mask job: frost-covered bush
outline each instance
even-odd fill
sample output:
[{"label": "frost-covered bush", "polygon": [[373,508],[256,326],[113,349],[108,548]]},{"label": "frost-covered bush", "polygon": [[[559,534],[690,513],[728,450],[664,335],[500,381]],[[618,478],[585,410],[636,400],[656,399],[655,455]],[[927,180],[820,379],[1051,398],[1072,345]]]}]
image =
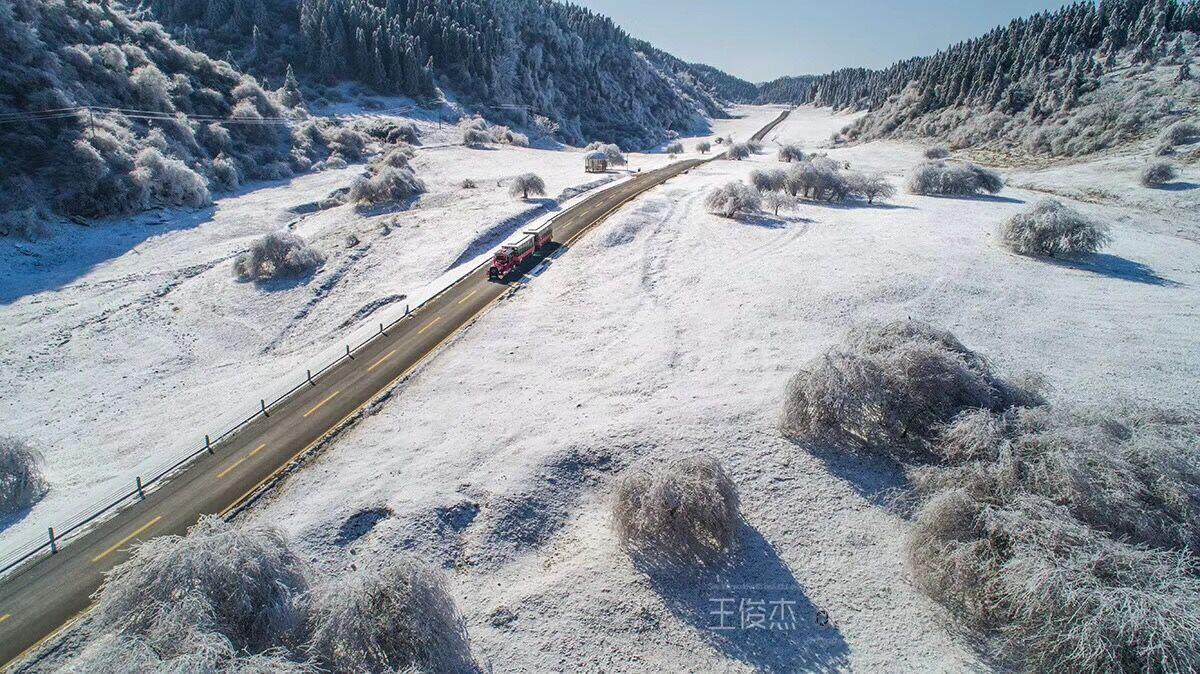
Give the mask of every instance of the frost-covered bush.
[{"label": "frost-covered bush", "polygon": [[665,562],[708,562],[729,550],[741,520],[738,495],[734,484],[719,462],[712,456],[701,454],[670,460],[646,459],[629,467],[618,484],[612,506],[613,526],[623,546],[651,560]]},{"label": "frost-covered bush", "polygon": [[324,263],[324,256],[317,250],[309,246],[299,237],[288,232],[278,232],[267,234],[253,243],[249,251],[241,254],[234,260],[234,272],[239,280],[245,281],[295,277],[309,273]]},{"label": "frost-covered bush", "polygon": [[779,191],[784,189],[786,184],[787,176],[785,172],[779,169],[767,170],[756,170],[750,172],[750,183],[760,192],[766,192]]},{"label": "frost-covered bush", "polygon": [[739,161],[748,158],[752,153],[750,148],[747,144],[741,143],[736,143],[729,146],[725,154],[728,159]]},{"label": "frost-covered bush", "polygon": [[9,436],[0,436],[0,516],[27,509],[40,500],[49,491],[49,485],[42,472],[43,457],[40,453],[26,442],[18,438]]},{"label": "frost-covered bush", "polygon": [[851,332],[845,345],[833,347],[797,372],[787,385],[780,425],[785,435],[802,442],[828,442],[865,448],[899,459],[928,456],[939,428],[962,412],[974,409],[1002,410],[1014,405],[1027,405],[1042,402],[1036,393],[998,378],[984,358],[966,348],[953,335],[922,322],[910,320],[857,328]]},{"label": "frost-covered bush", "polygon": [[363,134],[346,127],[335,127],[325,131],[326,143],[333,152],[349,161],[355,161],[361,158],[365,149],[367,140]]},{"label": "frost-covered bush", "polygon": [[941,160],[931,160],[918,165],[910,176],[908,182],[909,191],[915,194],[926,195],[964,196],[985,192],[995,194],[1003,188],[1003,179],[995,172],[968,162],[949,162]]},{"label": "frost-covered bush", "polygon": [[1178,176],[1178,172],[1175,166],[1169,162],[1161,161],[1152,163],[1143,169],[1139,175],[1139,180],[1142,185],[1146,187],[1160,187],[1172,181]]},{"label": "frost-covered bush", "polygon": [[0,212],[0,236],[9,236],[18,237],[31,241],[36,241],[47,233],[46,223],[47,215],[36,207],[28,207]]},{"label": "frost-covered bush", "polygon": [[462,129],[462,139],[463,145],[470,147],[477,147],[490,143],[494,140],[489,132],[485,130],[471,127]]},{"label": "frost-covered bush", "polygon": [[950,156],[950,151],[948,147],[944,145],[938,145],[929,148],[924,151],[924,157],[931,160],[944,159]]},{"label": "frost-covered bush", "polygon": [[513,197],[519,197],[523,199],[528,199],[531,194],[538,195],[544,195],[546,187],[544,181],[538,175],[531,173],[526,173],[515,177],[509,187],[509,194]]},{"label": "frost-covered bush", "polygon": [[759,210],[761,203],[761,196],[754,188],[739,181],[732,181],[710,192],[705,198],[705,205],[709,212],[726,217],[734,217],[742,212]]},{"label": "frost-covered bush", "polygon": [[419,671],[455,673],[474,671],[464,622],[447,588],[441,572],[407,556],[397,555],[374,561],[371,567],[360,569],[321,585],[313,593],[310,609],[311,640],[310,651],[329,672],[374,672]]},{"label": "frost-covered bush", "polygon": [[805,160],[806,156],[803,150],[800,146],[792,144],[786,144],[780,147],[777,157],[779,161],[788,163]]},{"label": "frost-covered bush", "polygon": [[197,635],[228,642],[234,651],[262,652],[276,647],[299,643],[304,637],[305,616],[300,600],[309,588],[306,564],[291,549],[288,541],[278,530],[261,526],[236,526],[214,516],[205,516],[183,536],[159,536],[136,545],[132,557],[107,573],[95,605],[96,626],[118,630],[121,635],[140,639],[163,659],[182,655],[194,647]]},{"label": "frost-covered bush", "polygon": [[761,141],[754,139],[748,139],[744,144],[752,154],[759,154],[763,152],[763,145]]},{"label": "frost-covered bush", "polygon": [[696,146],[696,151],[701,154],[706,154],[711,150],[712,144],[707,141],[699,141]]},{"label": "frost-covered bush", "polygon": [[1110,241],[1107,227],[1088,218],[1057,200],[1047,199],[1038,202],[1028,211],[1016,215],[1000,226],[1000,242],[1015,253],[1026,255],[1040,255],[1052,257],[1064,257],[1095,252]]},{"label": "frost-covered bush", "polygon": [[399,204],[412,197],[425,191],[425,185],[408,166],[396,167],[384,163],[369,175],[360,177],[351,185],[349,197],[360,209],[387,204]]},{"label": "frost-covered bush", "polygon": [[916,525],[906,547],[907,561],[918,586],[975,626],[997,630],[1008,650],[1031,671],[1194,671],[1200,664],[1200,566],[1196,557],[1200,542],[1200,423],[1193,414],[1129,409],[1065,410],[1050,406],[997,413],[976,410],[956,418],[940,435],[938,452],[949,465],[919,468],[910,474],[918,502]]},{"label": "frost-covered bush", "polygon": [[409,146],[400,145],[391,149],[378,160],[375,166],[378,167],[409,168],[411,160],[415,154]]},{"label": "frost-covered bush", "polygon": [[1190,143],[1200,141],[1200,125],[1186,121],[1180,121],[1169,127],[1162,135],[1161,142],[1172,147]]},{"label": "frost-covered bush", "polygon": [[477,187],[476,182],[472,179],[468,178],[464,178],[460,185],[464,189],[474,189]]},{"label": "frost-covered bush", "polygon": [[825,157],[814,157],[794,162],[787,170],[784,188],[792,195],[815,200],[834,201],[841,201],[852,194],[851,175],[837,163]]},{"label": "frost-covered bush", "polygon": [[666,146],[665,151],[669,154],[680,154],[684,153],[684,145],[680,142],[676,141],[671,143]]},{"label": "frost-covered bush", "polygon": [[152,147],[142,150],[137,156],[133,174],[136,180],[142,183],[150,198],[160,203],[175,206],[202,207],[211,204],[212,200],[205,179],[190,168],[181,160],[165,157],[158,149]]},{"label": "frost-covered bush", "polygon": [[495,141],[502,144],[506,144],[519,147],[529,147],[529,138],[525,135],[514,131],[506,126],[496,126],[491,129],[491,134]]}]

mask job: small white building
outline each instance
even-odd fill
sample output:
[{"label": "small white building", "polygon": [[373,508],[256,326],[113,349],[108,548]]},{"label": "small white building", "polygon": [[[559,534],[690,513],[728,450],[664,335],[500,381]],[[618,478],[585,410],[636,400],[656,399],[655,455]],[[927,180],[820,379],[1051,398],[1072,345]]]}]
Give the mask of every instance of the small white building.
[{"label": "small white building", "polygon": [[585,170],[589,173],[605,173],[608,169],[608,158],[605,153],[597,150],[590,152],[585,155]]}]

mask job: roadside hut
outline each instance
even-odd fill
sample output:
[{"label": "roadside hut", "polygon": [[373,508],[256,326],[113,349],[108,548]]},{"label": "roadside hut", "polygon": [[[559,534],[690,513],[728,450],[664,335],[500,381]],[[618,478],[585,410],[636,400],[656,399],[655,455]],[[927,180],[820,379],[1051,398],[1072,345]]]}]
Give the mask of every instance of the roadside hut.
[{"label": "roadside hut", "polygon": [[585,154],[585,170],[589,173],[605,173],[608,169],[608,157],[604,152],[598,151],[593,151]]}]

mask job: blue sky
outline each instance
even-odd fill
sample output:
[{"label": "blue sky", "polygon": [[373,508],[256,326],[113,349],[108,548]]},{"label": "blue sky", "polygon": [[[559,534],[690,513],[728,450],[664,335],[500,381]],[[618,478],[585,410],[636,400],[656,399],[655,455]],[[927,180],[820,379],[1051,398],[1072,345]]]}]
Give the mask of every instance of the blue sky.
[{"label": "blue sky", "polygon": [[903,58],[931,53],[954,42],[973,37],[1011,19],[1070,4],[1061,0],[680,0],[570,0],[612,18],[634,37],[644,39],[684,60],[706,63],[752,81],[765,81],[782,75],[817,74],[845,66],[881,67]]}]

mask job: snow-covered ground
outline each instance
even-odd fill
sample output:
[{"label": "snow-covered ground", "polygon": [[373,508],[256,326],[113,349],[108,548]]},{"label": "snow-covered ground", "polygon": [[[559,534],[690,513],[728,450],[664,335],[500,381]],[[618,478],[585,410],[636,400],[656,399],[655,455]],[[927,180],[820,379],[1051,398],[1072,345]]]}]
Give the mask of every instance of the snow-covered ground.
[{"label": "snow-covered ground", "polygon": [[[561,207],[554,202],[670,161],[666,154],[629,154],[630,166],[603,176],[584,173],[581,151],[541,142],[543,149],[500,146],[473,150],[457,144],[459,132],[433,115],[414,111],[423,138],[413,165],[429,189],[409,210],[364,216],[348,205],[311,213],[307,206],[350,184],[364,166],[304,175],[285,182],[250,186],[202,211],[161,211],[119,221],[59,227],[54,237],[33,244],[7,239],[0,243],[0,432],[26,438],[43,450],[51,492],[29,512],[0,521],[0,555],[44,535],[45,528],[130,488],[136,475],[149,475],[254,412],[261,397],[269,400],[303,379],[305,368],[320,368],[349,342],[433,292],[514,230]],[[288,226],[327,255],[326,264],[311,278],[258,285],[234,281],[231,260],[257,237]],[[771,120],[782,108],[749,107],[735,111],[737,118],[715,121],[710,137],[731,133],[742,139]],[[524,204],[507,196],[508,180],[527,171],[545,178],[548,198]],[[478,185],[473,190],[460,187],[467,177]],[[697,139],[683,139],[690,155]],[[347,115],[354,110],[344,106],[332,112]]]},{"label": "snow-covered ground", "polygon": [[[1114,243],[1102,254],[1075,265],[1013,256],[994,244],[996,226],[1045,192],[1008,188],[996,197],[964,200],[900,195],[884,206],[805,204],[790,214],[730,220],[708,214],[701,203],[708,189],[775,163],[773,152],[745,162],[713,162],[648,193],[608,220],[399,385],[395,394],[246,516],[283,527],[317,566],[332,572],[368,562],[383,550],[408,550],[447,568],[478,657],[498,671],[964,671],[990,668],[939,607],[911,586],[900,558],[906,522],[879,504],[898,476],[858,459],[816,455],[781,438],[775,428],[785,381],[800,365],[843,337],[849,325],[862,320],[914,317],[948,328],[1005,372],[1033,371],[1047,376],[1055,401],[1085,403],[1120,398],[1191,408],[1200,388],[1199,216],[1178,191],[1128,190],[1129,175],[1103,170],[1103,162],[1022,174],[1015,181],[1042,190],[1085,182],[1116,195],[1110,202],[1073,204],[1113,226]],[[660,577],[636,569],[618,548],[607,520],[607,500],[620,469],[637,459],[702,452],[720,456],[740,489],[746,522],[738,561],[723,575]],[[860,169],[884,171],[897,185],[920,158],[921,147],[898,143],[872,143],[830,152]],[[768,138],[816,148],[849,118],[801,108]],[[769,630],[740,628],[742,600],[765,602]]]}]

